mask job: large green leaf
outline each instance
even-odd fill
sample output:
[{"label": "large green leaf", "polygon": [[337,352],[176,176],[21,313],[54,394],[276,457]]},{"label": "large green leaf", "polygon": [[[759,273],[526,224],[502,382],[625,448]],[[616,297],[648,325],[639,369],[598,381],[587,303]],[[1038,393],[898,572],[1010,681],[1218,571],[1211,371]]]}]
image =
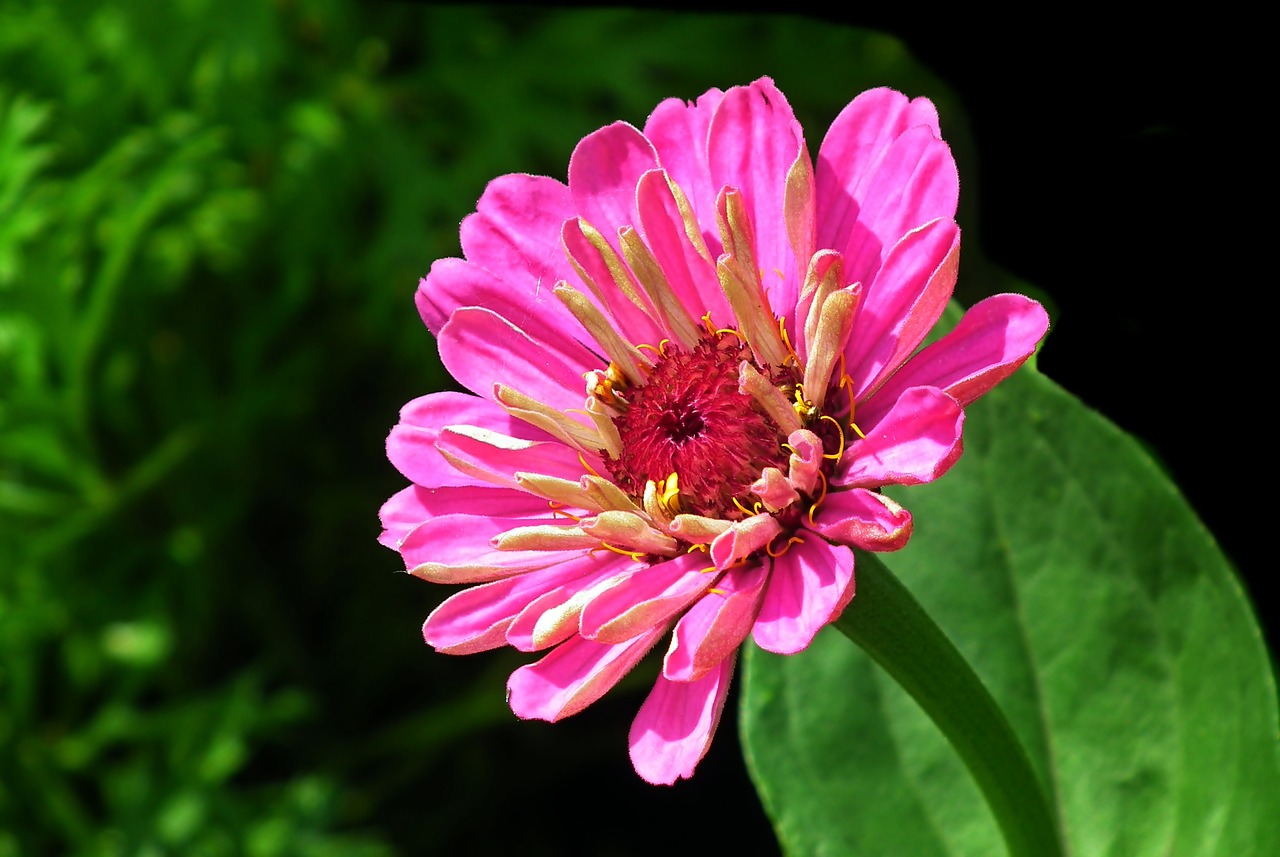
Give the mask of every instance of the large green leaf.
[{"label": "large green leaf", "polygon": [[[1027,368],[968,410],[965,454],[951,473],[932,485],[909,488],[896,496],[915,513],[916,535],[903,552],[881,556],[958,646],[1004,709],[1056,807],[1072,857],[1163,855],[1280,855],[1280,718],[1270,665],[1255,618],[1229,564],[1176,490],[1135,442],[1038,373]],[[915,703],[838,630],[830,627],[799,657],[781,658],[753,649],[748,654],[741,723],[750,770],[785,849],[796,855],[990,855],[1006,853],[997,828],[961,761]]]}]

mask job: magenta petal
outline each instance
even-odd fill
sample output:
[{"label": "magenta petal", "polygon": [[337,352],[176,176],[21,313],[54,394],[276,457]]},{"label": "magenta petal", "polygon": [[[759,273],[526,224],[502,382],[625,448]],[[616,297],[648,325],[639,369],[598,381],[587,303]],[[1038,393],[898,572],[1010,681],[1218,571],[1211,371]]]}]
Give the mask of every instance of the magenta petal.
[{"label": "magenta petal", "polygon": [[584,393],[583,373],[600,367],[599,359],[574,339],[559,336],[550,341],[536,339],[507,319],[487,309],[470,307],[455,310],[439,334],[440,360],[457,381],[478,395],[491,398],[496,381],[558,409],[581,407]]},{"label": "magenta petal", "polygon": [[819,246],[830,247],[844,246],[855,227],[868,183],[888,147],[905,131],[916,126],[928,126],[936,136],[940,136],[937,113],[932,103],[923,97],[910,100],[903,94],[885,87],[862,92],[841,111],[828,130],[819,149],[816,168]]},{"label": "magenta petal", "polygon": [[956,328],[912,357],[862,408],[858,416],[873,423],[907,388],[919,386],[936,387],[952,395],[963,407],[977,399],[1014,372],[1030,357],[1049,328],[1048,314],[1038,302],[1019,294],[1002,294],[990,297],[971,307]]},{"label": "magenta petal", "polygon": [[904,546],[911,536],[913,525],[911,514],[887,496],[868,490],[859,488],[843,491],[833,491],[828,493],[809,527],[830,541],[867,550],[883,552],[896,550]]},{"label": "magenta petal", "polygon": [[811,537],[774,560],[763,602],[753,629],[753,640],[763,649],[780,654],[793,654],[806,648],[821,628],[838,617],[854,594],[854,563],[852,551],[847,547],[829,544],[821,539]]},{"label": "magenta petal", "polygon": [[762,550],[778,535],[783,531],[782,526],[772,514],[760,513],[749,518],[735,522],[711,542],[710,555],[716,568],[722,570],[726,569],[735,562],[758,550]]},{"label": "magenta petal", "polygon": [[784,96],[768,78],[762,78],[746,87],[734,87],[726,92],[713,117],[708,136],[708,160],[714,186],[735,187],[742,193],[754,229],[756,259],[773,313],[788,318],[794,315],[802,270],[798,271],[784,219],[786,180],[798,158],[807,157],[802,130]]},{"label": "magenta petal", "polygon": [[567,185],[547,177],[513,174],[499,177],[490,182],[477,204],[477,211],[462,221],[460,232],[462,249],[467,259],[503,278],[515,289],[531,295],[540,287],[545,290],[573,274],[559,244],[560,227],[564,220],[576,214]]},{"label": "magenta petal", "polygon": [[854,439],[841,459],[840,467],[831,479],[831,484],[876,488],[888,484],[917,484],[929,482],[946,472],[961,455],[964,413],[959,403],[948,394],[931,387],[917,387],[905,391],[887,414],[867,430],[866,439]]},{"label": "magenta petal", "polygon": [[510,488],[518,487],[517,475],[521,473],[537,473],[577,482],[586,469],[577,453],[565,444],[554,441],[530,441],[469,426],[453,426],[441,430],[436,442],[437,449],[454,467],[478,480]]},{"label": "magenta petal", "polygon": [[514,713],[524,719],[540,719],[553,722],[570,716],[585,708],[609,690],[648,652],[666,629],[659,626],[624,644],[610,645],[575,637],[566,640],[534,664],[523,666],[514,671],[508,681],[508,701]]},{"label": "magenta petal", "polygon": [[580,632],[585,638],[607,643],[624,642],[657,625],[664,623],[704,592],[715,580],[716,575],[702,572],[706,560],[699,555],[685,554],[674,559],[641,568],[595,595],[583,608],[580,620]]},{"label": "magenta petal", "polygon": [[845,353],[847,370],[854,383],[855,398],[863,398],[903,363],[927,336],[943,313],[951,296],[957,277],[960,242],[959,228],[952,220],[937,220],[907,234],[892,248],[871,287],[865,291],[858,310],[855,333],[850,339]]},{"label": "magenta petal", "polygon": [[690,682],[673,682],[660,675],[633,722],[629,735],[630,753],[634,768],[643,779],[652,784],[672,785],[678,779],[691,777],[698,762],[705,756],[718,725],[733,673],[736,658],[726,658],[717,668],[698,680]]},{"label": "magenta petal", "polygon": [[903,133],[889,148],[867,184],[860,202],[858,225],[850,234],[848,243],[843,249],[845,256],[845,276],[852,282],[871,282],[887,254],[900,237],[919,226],[937,219],[953,219],[957,208],[959,182],[954,159],[947,144],[940,140],[928,126],[918,126]]},{"label": "magenta petal", "polygon": [[386,445],[389,461],[410,481],[428,487],[475,484],[480,480],[459,472],[441,457],[435,445],[442,427],[455,424],[468,424],[527,439],[550,440],[550,436],[513,417],[495,402],[462,393],[442,392],[414,399],[402,408],[399,422],[390,432]]},{"label": "magenta petal", "polygon": [[391,497],[382,507],[379,514],[384,530],[378,541],[397,550],[405,536],[417,526],[432,517],[464,510],[471,514],[513,518],[536,517],[547,512],[546,500],[523,492],[487,486],[464,486],[433,488],[411,485]]},{"label": "magenta petal", "polygon": [[378,539],[381,544],[392,549],[398,549],[400,542],[412,529],[430,516],[425,510],[418,494],[426,490],[417,485],[410,485],[389,498],[380,508],[379,517],[383,530]]},{"label": "magenta petal", "polygon": [[544,342],[571,341],[581,336],[581,327],[560,301],[552,293],[556,280],[528,281],[506,279],[476,264],[456,258],[445,258],[434,262],[428,276],[420,280],[415,302],[425,324],[437,337],[453,312],[462,307],[483,307],[503,317],[522,329],[532,338]]},{"label": "magenta petal", "polygon": [[663,675],[672,681],[685,682],[699,679],[733,655],[750,632],[757,616],[768,575],[765,564],[755,562],[727,571],[716,584],[716,591],[708,593],[685,612],[674,628],[671,643],[664,659]]},{"label": "magenta petal", "polygon": [[724,95],[720,89],[710,89],[691,104],[675,98],[665,100],[656,107],[645,125],[644,132],[657,151],[661,165],[687,196],[701,224],[713,258],[719,255],[720,249],[718,234],[714,226],[715,201],[719,188],[712,180],[707,160],[707,139],[712,118]]},{"label": "magenta petal", "polygon": [[625,577],[632,573],[635,562],[629,557],[601,551],[587,555],[595,569],[586,575],[549,590],[528,603],[513,620],[506,631],[506,640],[516,649],[529,652],[542,650],[577,635],[579,619],[582,607],[599,587],[607,586],[613,580]]},{"label": "magenta petal", "polygon": [[468,485],[436,488],[421,488],[416,496],[416,501],[427,514],[420,520],[441,515],[462,512],[467,514],[501,518],[555,518],[547,515],[551,511],[545,499],[522,491],[489,485],[479,486]]},{"label": "magenta petal", "polygon": [[430,614],[423,627],[424,640],[438,651],[450,654],[469,654],[498,647],[506,643],[505,633],[512,620],[531,600],[567,583],[577,580],[597,569],[598,563],[588,556],[544,569],[468,588],[449,597]]},{"label": "magenta petal", "polygon": [[729,324],[732,318],[711,259],[700,254],[686,234],[684,222],[664,172],[655,170],[645,174],[637,187],[637,204],[641,234],[672,287],[691,317],[698,318],[710,311],[715,322]]},{"label": "magenta petal", "polygon": [[522,550],[499,550],[490,543],[493,538],[515,527],[552,524],[553,518],[495,518],[461,513],[437,516],[417,526],[402,539],[399,549],[409,571],[418,576],[440,583],[467,583],[484,582],[563,562],[583,552]]},{"label": "magenta petal", "polygon": [[[626,331],[629,339],[637,342],[658,341],[662,338],[661,330],[649,313],[647,307],[643,310],[632,301],[615,281],[610,264],[620,265],[621,257],[615,249],[613,261],[605,257],[598,247],[592,244],[583,230],[583,220],[573,219],[563,224],[562,239],[565,251],[581,270],[587,286],[583,293],[599,309],[603,309],[605,316],[613,319],[617,330]],[[641,293],[629,270],[622,265],[618,273],[627,279],[634,293]]]},{"label": "magenta petal", "polygon": [[635,190],[641,174],[658,167],[657,155],[649,141],[639,130],[625,122],[615,122],[588,135],[579,142],[570,159],[568,173],[570,193],[579,215],[605,236],[617,250],[619,228],[635,224]]}]

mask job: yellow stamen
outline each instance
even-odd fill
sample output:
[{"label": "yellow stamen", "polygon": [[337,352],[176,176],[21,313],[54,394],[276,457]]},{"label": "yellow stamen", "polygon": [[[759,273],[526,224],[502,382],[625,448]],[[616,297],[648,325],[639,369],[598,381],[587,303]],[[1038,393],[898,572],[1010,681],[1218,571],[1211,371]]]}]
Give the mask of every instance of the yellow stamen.
[{"label": "yellow stamen", "polygon": [[606,542],[601,542],[600,547],[618,554],[631,557],[635,561],[640,562],[644,561],[645,555],[639,552],[627,550],[610,544]]},{"label": "yellow stamen", "polygon": [[792,406],[799,417],[803,420],[808,420],[817,415],[818,409],[809,400],[805,398],[803,384],[796,384],[794,395],[795,401]]},{"label": "yellow stamen", "polygon": [[709,549],[709,543],[693,543],[686,549],[686,553],[690,553],[697,551],[707,552]]},{"label": "yellow stamen", "polygon": [[799,366],[800,362],[799,358],[790,340],[785,324],[785,319],[780,316],[777,319],[781,338],[786,348],[790,355],[790,360],[794,365]]},{"label": "yellow stamen", "polygon": [[762,504],[758,501],[754,503],[752,508],[748,509],[738,498],[734,497],[732,501],[743,513],[749,516],[754,516],[759,514],[762,508]]},{"label": "yellow stamen", "polygon": [[591,467],[585,459],[582,452],[578,452],[578,456],[579,460],[582,465],[590,474],[599,478],[603,478],[595,469]]},{"label": "yellow stamen", "polygon": [[680,513],[678,474],[673,471],[668,477],[657,484],[660,504],[670,512],[673,516]]},{"label": "yellow stamen", "polygon": [[[842,457],[845,447],[845,439],[844,432],[839,422],[829,415],[822,415],[819,421],[830,421],[836,428],[839,434],[840,441],[838,453],[832,454],[824,454],[823,458],[837,461]],[[860,437],[864,437],[859,430],[858,433]]]},{"label": "yellow stamen", "polygon": [[792,544],[804,544],[804,540],[798,536],[792,535],[786,542],[777,552],[774,552],[771,542],[765,546],[765,550],[768,555],[773,558],[778,558],[787,552]]},{"label": "yellow stamen", "polygon": [[[839,370],[838,374],[840,378],[838,385],[838,389],[842,389],[847,386],[851,387],[853,383],[852,377],[848,375],[846,369],[846,354],[842,351],[839,355]],[[850,407],[852,412],[852,401],[851,399]]]},{"label": "yellow stamen", "polygon": [[584,518],[564,511],[564,504],[553,500],[547,500],[550,507],[554,518],[562,516],[572,521],[580,523]]},{"label": "yellow stamen", "polygon": [[822,471],[818,469],[817,474],[821,480],[821,493],[817,499],[810,505],[807,515],[810,526],[815,524],[813,516],[816,511],[827,495],[828,489],[828,483],[827,479]]},{"label": "yellow stamen", "polygon": [[727,591],[717,588],[709,588],[706,592],[708,593],[726,596],[728,595]]}]

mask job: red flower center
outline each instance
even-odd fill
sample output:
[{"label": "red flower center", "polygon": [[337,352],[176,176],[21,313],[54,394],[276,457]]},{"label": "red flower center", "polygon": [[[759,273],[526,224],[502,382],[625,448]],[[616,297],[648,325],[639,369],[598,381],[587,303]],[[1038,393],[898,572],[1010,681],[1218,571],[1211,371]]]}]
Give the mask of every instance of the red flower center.
[{"label": "red flower center", "polygon": [[[634,498],[641,498],[649,480],[660,484],[674,473],[678,476],[680,511],[718,518],[739,519],[746,516],[733,501],[736,496],[750,508],[749,487],[760,477],[763,468],[771,466],[786,470],[789,455],[782,446],[787,436],[750,396],[739,391],[739,366],[743,360],[753,360],[750,350],[734,334],[702,339],[689,353],[671,348],[657,362],[643,386],[625,391],[626,409],[613,420],[620,435],[622,450],[618,459],[606,458],[614,482]],[[778,373],[756,367],[770,378]]]}]

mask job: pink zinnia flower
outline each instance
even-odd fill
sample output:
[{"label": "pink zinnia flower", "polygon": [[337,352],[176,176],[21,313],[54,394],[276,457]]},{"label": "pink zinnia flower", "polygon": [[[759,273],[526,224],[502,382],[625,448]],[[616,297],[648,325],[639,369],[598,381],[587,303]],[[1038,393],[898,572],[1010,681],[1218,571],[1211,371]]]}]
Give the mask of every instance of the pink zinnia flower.
[{"label": "pink zinnia flower", "polygon": [[1049,324],[1041,305],[1021,295],[997,295],[974,306],[952,332],[916,353],[951,297],[958,264],[957,171],[931,102],[882,88],[862,93],[837,116],[813,163],[788,102],[767,78],[747,86],[659,104],[642,131],[620,121],[586,136],[571,155],[567,185],[547,177],[509,175],[493,180],[460,230],[464,258],[439,259],[419,285],[416,304],[451,374],[475,395],[441,392],[409,402],[386,444],[391,462],[412,482],[382,507],[383,543],[400,552],[410,573],[437,583],[474,584],[444,601],[426,620],[423,637],[440,652],[466,654],[506,645],[546,655],[510,675],[507,696],[517,716],[555,721],[579,712],[605,693],[664,637],[669,637],[659,677],[630,729],[631,758],[639,775],[656,784],[690,776],[711,742],[743,640],[784,655],[801,651],[854,597],[854,548],[896,551],[911,535],[912,516],[878,490],[884,485],[925,483],[944,473],[961,453],[962,408],[1013,372],[1033,351]]}]

